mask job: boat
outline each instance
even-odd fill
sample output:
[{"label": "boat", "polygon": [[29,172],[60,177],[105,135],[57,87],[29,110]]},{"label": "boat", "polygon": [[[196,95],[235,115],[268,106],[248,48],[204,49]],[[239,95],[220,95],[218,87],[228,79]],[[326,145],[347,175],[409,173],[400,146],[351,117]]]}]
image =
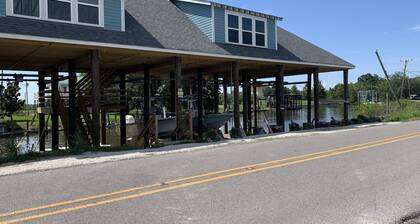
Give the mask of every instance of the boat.
[{"label": "boat", "polygon": [[[158,137],[161,138],[167,138],[171,137],[171,135],[176,128],[176,117],[169,117],[167,118],[158,118]],[[130,138],[134,138],[138,136],[142,131],[144,127],[144,123],[140,121],[136,121],[136,119],[132,116],[127,114],[126,119],[127,137]]]},{"label": "boat", "polygon": [[[204,128],[217,130],[218,129],[227,123],[233,116],[233,114],[231,113],[222,113],[220,114],[208,114],[204,116],[203,121]],[[196,116],[193,120],[193,124],[195,129],[198,128],[198,119]]]}]

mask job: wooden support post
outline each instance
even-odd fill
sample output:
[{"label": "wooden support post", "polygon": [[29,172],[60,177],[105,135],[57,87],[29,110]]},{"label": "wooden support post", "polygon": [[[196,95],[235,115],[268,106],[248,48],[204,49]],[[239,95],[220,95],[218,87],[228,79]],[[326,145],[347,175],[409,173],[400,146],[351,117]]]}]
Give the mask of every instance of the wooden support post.
[{"label": "wooden support post", "polygon": [[278,69],[278,70],[276,74],[276,122],[277,126],[282,127],[283,132],[285,130],[284,111],[285,108],[284,103],[284,66],[279,64]]},{"label": "wooden support post", "polygon": [[107,143],[107,129],[106,114],[107,116],[106,110],[102,109],[101,112],[101,144],[104,145]]},{"label": "wooden support post", "polygon": [[214,75],[213,89],[214,93],[214,113],[218,114],[219,112],[219,77],[218,75]]},{"label": "wooden support post", "polygon": [[76,82],[77,80],[75,68],[75,61],[73,60],[69,60],[68,63],[68,73],[69,77],[68,81],[69,101],[69,105],[67,113],[68,113],[68,136],[69,146],[72,150],[73,149],[76,143],[77,136],[76,129],[76,123],[77,125],[76,116],[76,110],[77,112],[76,105]]},{"label": "wooden support post", "polygon": [[91,50],[91,65],[92,87],[92,122],[93,132],[91,136],[92,138],[93,146],[96,147],[100,146],[100,106],[101,94],[100,90],[101,86],[100,71],[99,50]]},{"label": "wooden support post", "polygon": [[242,86],[243,104],[243,129],[246,131],[248,131],[248,110],[249,104],[248,96],[249,96],[248,92],[249,88],[248,89],[249,83],[249,81],[246,73],[244,72],[242,72]]},{"label": "wooden support post", "polygon": [[232,62],[232,70],[234,89],[234,128],[238,130],[241,128],[240,121],[240,111],[239,104],[240,100],[239,87],[239,62]]},{"label": "wooden support post", "polygon": [[314,112],[315,128],[319,128],[320,116],[320,104],[319,97],[320,99],[319,90],[319,83],[320,85],[319,76],[319,69],[317,68],[315,68],[313,72],[314,76]]},{"label": "wooden support post", "polygon": [[51,121],[51,125],[52,125],[51,129],[52,143],[52,150],[55,151],[59,149],[59,102],[60,98],[59,93],[59,78],[58,69],[54,67],[51,71],[52,82],[51,83],[52,104],[51,109],[52,107]]},{"label": "wooden support post", "polygon": [[310,74],[307,74],[307,108],[307,123],[311,123],[312,121],[312,73],[308,73]]},{"label": "wooden support post", "polygon": [[247,95],[248,102],[248,106],[247,110],[248,116],[247,114],[248,122],[248,132],[252,133],[252,90],[250,82],[250,79],[248,75],[248,87],[247,91],[248,97]]},{"label": "wooden support post", "polygon": [[203,137],[204,128],[203,121],[203,71],[202,69],[198,69],[197,74],[198,90],[197,88],[198,94],[198,99],[197,103],[198,111],[198,131],[199,139],[202,139]]},{"label": "wooden support post", "polygon": [[349,88],[348,77],[348,70],[344,70],[343,73],[344,91],[343,95],[344,103],[344,116],[343,116],[345,124],[347,125],[349,122],[348,123],[349,117],[349,98],[348,100],[349,91],[348,86]]},{"label": "wooden support post", "polygon": [[183,133],[182,120],[182,114],[183,116],[181,104],[179,100],[178,93],[179,91],[182,87],[182,58],[176,56],[174,68],[175,67],[174,77],[175,75],[175,104],[176,120],[178,131],[176,138],[178,140],[182,137]]},{"label": "wooden support post", "polygon": [[[146,125],[149,121],[150,120],[151,98],[151,90],[150,86],[151,84],[151,80],[150,67],[147,65],[145,65],[144,70],[144,112],[143,116],[144,120],[144,127],[146,127]],[[144,148],[148,148],[149,146],[150,139],[149,138],[150,131],[149,130],[145,130],[144,139]]]},{"label": "wooden support post", "polygon": [[255,77],[253,80],[253,102],[254,122],[254,134],[256,134],[258,127],[258,111],[257,104],[258,100],[257,95],[257,80]]},{"label": "wooden support post", "polygon": [[176,85],[176,81],[175,74],[176,73],[172,72],[170,74],[170,107],[170,112],[176,112],[176,91],[177,93]]},{"label": "wooden support post", "polygon": [[[44,153],[45,149],[45,140],[47,129],[46,131],[45,119],[45,115],[43,112],[38,114],[39,118],[39,151]],[[45,108],[45,93],[44,93],[46,86],[45,80],[46,72],[44,71],[39,71],[38,88],[39,94],[38,99],[38,103],[40,108]]]},{"label": "wooden support post", "polygon": [[126,80],[125,74],[120,73],[119,75],[119,79],[120,99],[120,104],[122,107],[120,110],[120,145],[126,145],[127,138],[126,129],[126,117],[127,111],[126,92]]},{"label": "wooden support post", "polygon": [[[228,112],[228,92],[227,94],[228,86],[228,81],[226,77],[224,77],[223,80],[223,97],[224,103],[223,101],[224,107],[224,112]],[[225,134],[227,134],[229,132],[228,127],[228,123],[226,123],[224,127]]]}]

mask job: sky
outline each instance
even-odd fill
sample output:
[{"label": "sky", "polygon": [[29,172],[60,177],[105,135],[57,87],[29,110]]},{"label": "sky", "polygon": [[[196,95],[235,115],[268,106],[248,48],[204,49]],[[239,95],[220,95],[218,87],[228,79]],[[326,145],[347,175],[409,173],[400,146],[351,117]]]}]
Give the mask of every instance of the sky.
[{"label": "sky", "polygon": [[[367,73],[375,73],[383,77],[383,73],[379,65],[374,52],[378,49],[389,73],[402,70],[403,65],[401,60],[412,59],[408,66],[408,70],[415,73],[408,73],[412,76],[420,75],[420,0],[353,0],[349,1],[341,0],[291,0],[287,1],[283,0],[214,0],[220,3],[279,16],[285,18],[277,25],[356,65],[356,69],[350,71],[350,81],[355,82],[360,75]],[[322,83],[328,88],[342,81],[342,73],[328,73],[319,75]],[[37,88],[36,84],[32,84],[29,88],[29,101],[33,103],[33,95]],[[286,78],[286,81],[304,81],[307,77],[301,77]],[[24,95],[24,85],[22,85],[22,95]]]},{"label": "sky", "polygon": [[[374,52],[378,50],[389,74],[403,69],[402,59],[412,59],[408,67],[408,71],[417,71],[420,76],[420,0],[414,0],[312,0],[214,0],[225,4],[283,17],[283,21],[279,21],[279,26],[336,55],[356,65],[356,69],[350,71],[350,81],[355,82],[360,75],[367,73],[374,73],[384,76]],[[330,87],[342,81],[342,73],[327,73],[319,76],[325,86]],[[287,78],[286,81],[305,80],[305,77]],[[408,75],[415,76],[412,72]]]}]

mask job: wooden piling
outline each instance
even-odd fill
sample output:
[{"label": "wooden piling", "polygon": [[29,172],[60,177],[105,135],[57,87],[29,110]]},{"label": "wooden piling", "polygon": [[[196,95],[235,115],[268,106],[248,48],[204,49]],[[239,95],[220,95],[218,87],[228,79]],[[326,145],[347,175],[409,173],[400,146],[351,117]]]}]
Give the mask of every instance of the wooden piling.
[{"label": "wooden piling", "polygon": [[198,99],[197,103],[198,111],[198,131],[199,139],[202,139],[203,137],[204,128],[203,121],[203,71],[202,69],[198,69],[197,74],[198,90],[197,88],[198,94]]},{"label": "wooden piling", "polygon": [[68,136],[69,146],[72,150],[73,149],[76,143],[76,123],[77,125],[76,116],[77,107],[76,102],[76,82],[77,80],[75,66],[75,61],[73,60],[69,60],[68,63],[68,74],[69,78],[68,83],[68,94],[69,98],[68,109],[67,114],[68,112]]},{"label": "wooden piling", "polygon": [[119,79],[120,99],[120,106],[121,104],[120,113],[120,145],[126,145],[127,138],[126,129],[126,116],[127,112],[126,89],[126,79],[125,74],[121,73],[119,75]]},{"label": "wooden piling", "polygon": [[315,68],[313,72],[314,76],[314,112],[315,128],[319,128],[320,116],[320,104],[319,97],[320,99],[319,90],[319,83],[320,85],[319,76],[319,69],[317,68]]},{"label": "wooden piling", "polygon": [[97,50],[91,50],[91,65],[92,87],[92,125],[93,129],[92,136],[92,142],[94,147],[96,147],[100,146],[100,103],[101,95],[100,91],[101,85],[100,72],[100,68],[99,51]]},{"label": "wooden piling", "polygon": [[[143,116],[144,120],[144,126],[146,129],[146,123],[147,125],[150,119],[151,99],[151,87],[150,89],[151,82],[151,78],[150,69],[148,65],[147,64],[144,68],[144,112]],[[144,139],[144,148],[148,148],[149,146],[150,139],[149,138],[150,132],[149,130],[145,130]]]},{"label": "wooden piling", "polygon": [[239,88],[239,62],[232,62],[232,72],[234,88],[234,125],[235,129],[239,130],[241,128],[240,121],[240,112],[239,103],[240,99]]},{"label": "wooden piling", "polygon": [[343,73],[344,91],[343,95],[344,105],[344,113],[343,117],[346,125],[348,124],[349,116],[349,96],[348,98],[349,92],[349,83],[348,78],[349,72],[348,70],[344,70]]},{"label": "wooden piling", "polygon": [[284,66],[279,64],[275,79],[276,85],[276,122],[277,126],[282,127],[283,132],[285,128],[284,115],[284,108],[285,110],[284,103]]},{"label": "wooden piling", "polygon": [[[45,140],[47,129],[46,131],[45,119],[45,115],[44,111],[39,111],[42,112],[38,114],[39,124],[39,151],[44,153],[45,149]],[[38,89],[39,93],[38,100],[38,106],[43,109],[45,108],[45,92],[46,86],[45,79],[46,73],[45,71],[41,71],[39,72],[38,85]]]},{"label": "wooden piling", "polygon": [[51,122],[52,128],[51,126],[52,146],[52,150],[55,151],[59,149],[59,102],[60,98],[59,93],[59,77],[58,68],[54,67],[51,71],[51,76],[52,80],[51,85],[52,103],[51,110],[52,108],[51,118]]}]

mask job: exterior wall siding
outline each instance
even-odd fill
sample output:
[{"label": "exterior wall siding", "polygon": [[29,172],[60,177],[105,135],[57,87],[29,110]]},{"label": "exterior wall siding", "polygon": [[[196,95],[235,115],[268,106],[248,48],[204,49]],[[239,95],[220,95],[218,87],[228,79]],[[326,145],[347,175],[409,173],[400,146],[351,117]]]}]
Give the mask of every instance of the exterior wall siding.
[{"label": "exterior wall siding", "polygon": [[214,15],[215,33],[215,42],[221,43],[225,43],[225,10],[220,8],[216,8],[215,6],[214,11]]},{"label": "exterior wall siding", "polygon": [[271,49],[276,49],[277,47],[277,41],[276,37],[277,27],[276,21],[272,19],[268,19],[267,22],[267,40],[268,48]]},{"label": "exterior wall siding", "polygon": [[195,23],[200,30],[211,40],[213,40],[213,32],[212,11],[211,6],[185,2],[178,1],[175,3],[178,8],[184,12],[191,21]]},{"label": "exterior wall siding", "polygon": [[124,1],[122,0],[104,0],[104,25],[105,29],[111,30],[122,31],[121,10],[121,1]]},{"label": "exterior wall siding", "polygon": [[6,0],[0,0],[0,16],[5,16],[6,14]]}]

